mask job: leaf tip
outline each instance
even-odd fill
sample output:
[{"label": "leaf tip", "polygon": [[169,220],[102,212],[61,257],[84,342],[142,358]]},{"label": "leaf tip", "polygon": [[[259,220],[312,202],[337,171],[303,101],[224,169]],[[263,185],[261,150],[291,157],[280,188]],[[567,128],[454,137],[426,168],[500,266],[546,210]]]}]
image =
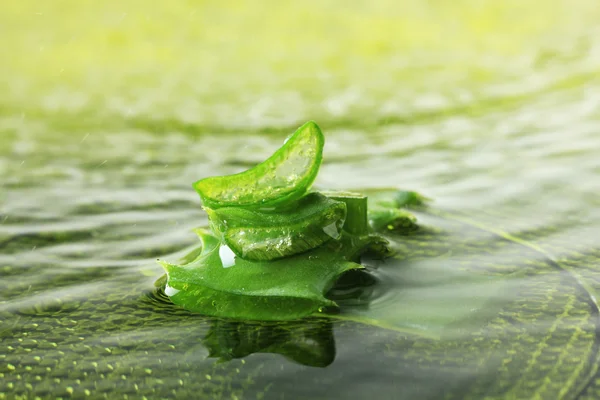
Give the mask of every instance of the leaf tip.
[{"label": "leaf tip", "polygon": [[298,135],[302,134],[307,133],[316,137],[318,145],[321,152],[325,140],[324,136],[318,124],[313,120],[309,120],[300,126],[296,131],[294,135]]},{"label": "leaf tip", "polygon": [[199,227],[201,228],[194,228],[193,231],[198,237],[200,240],[201,244],[203,247],[207,247],[207,242],[210,236],[211,238],[212,236],[211,232],[204,228]]},{"label": "leaf tip", "polygon": [[174,265],[167,262],[159,259],[158,261],[157,259],[158,264],[160,264],[167,274],[175,267]]},{"label": "leaf tip", "polygon": [[308,120],[310,121],[305,122],[302,126],[307,128],[314,129],[320,131],[320,128],[317,123],[313,120]]}]

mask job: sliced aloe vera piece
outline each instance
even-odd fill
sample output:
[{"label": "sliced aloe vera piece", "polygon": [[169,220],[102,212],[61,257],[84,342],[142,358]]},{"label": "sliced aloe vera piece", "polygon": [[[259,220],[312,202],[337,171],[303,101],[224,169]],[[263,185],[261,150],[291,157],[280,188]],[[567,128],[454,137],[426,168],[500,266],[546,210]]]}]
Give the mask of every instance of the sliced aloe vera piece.
[{"label": "sliced aloe vera piece", "polygon": [[245,260],[240,258],[234,258],[232,263],[223,257],[223,245],[219,244],[219,239],[202,230],[197,230],[202,242],[202,249],[192,253],[197,257],[185,265],[177,265],[160,261],[167,275],[164,292],[173,302],[191,311],[199,312],[205,315],[250,320],[290,320],[324,312],[331,308],[337,308],[337,304],[324,296],[343,273],[364,267],[353,262],[361,253],[372,247],[374,239],[370,237],[360,238],[344,238],[340,241],[332,241],[308,253],[270,262]]},{"label": "sliced aloe vera piece", "polygon": [[225,242],[233,251],[236,255],[244,259],[265,261],[278,259],[311,250],[332,239],[339,239],[346,216],[346,207],[345,203],[333,200],[318,193],[311,193],[289,206],[285,211],[269,212],[236,208],[224,208],[214,209],[206,208],[213,230],[221,234]]},{"label": "sliced aloe vera piece", "polygon": [[344,226],[344,230],[354,235],[364,235],[369,233],[367,211],[368,210],[367,197],[359,193],[340,191],[323,191],[322,194],[334,200],[344,202],[347,207],[347,218]]},{"label": "sliced aloe vera piece", "polygon": [[425,207],[431,200],[431,199],[415,191],[401,190],[393,188],[387,188],[383,189],[367,189],[360,191],[368,195],[369,208],[414,208]]},{"label": "sliced aloe vera piece", "polygon": [[416,217],[411,213],[402,209],[384,208],[371,210],[369,213],[369,222],[372,228],[376,232],[386,231],[408,232],[413,231],[418,228]]},{"label": "sliced aloe vera piece", "polygon": [[284,145],[265,161],[246,171],[234,175],[211,177],[197,181],[193,186],[200,196],[204,205],[213,208],[233,206],[251,208],[270,207],[297,199],[303,196],[314,182],[321,164],[324,141],[324,137],[318,125],[312,120],[303,125],[288,139]]}]

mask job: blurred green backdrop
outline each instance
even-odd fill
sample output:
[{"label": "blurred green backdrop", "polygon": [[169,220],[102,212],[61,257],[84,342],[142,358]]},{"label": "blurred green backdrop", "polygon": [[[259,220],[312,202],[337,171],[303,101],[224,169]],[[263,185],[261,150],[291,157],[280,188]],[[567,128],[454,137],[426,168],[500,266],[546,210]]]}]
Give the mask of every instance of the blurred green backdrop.
[{"label": "blurred green backdrop", "polygon": [[236,129],[296,124],[307,119],[373,124],[387,120],[408,119],[440,112],[474,111],[485,101],[515,102],[522,97],[598,73],[598,47],[600,8],[595,0],[503,1],[460,0],[456,1],[305,1],[301,2],[245,1],[187,1],[150,3],[143,1],[4,1],[0,7],[0,112],[52,113],[53,118],[73,126],[89,128],[97,124],[119,126],[140,117],[159,121],[154,130],[186,129],[199,130],[209,125]]}]

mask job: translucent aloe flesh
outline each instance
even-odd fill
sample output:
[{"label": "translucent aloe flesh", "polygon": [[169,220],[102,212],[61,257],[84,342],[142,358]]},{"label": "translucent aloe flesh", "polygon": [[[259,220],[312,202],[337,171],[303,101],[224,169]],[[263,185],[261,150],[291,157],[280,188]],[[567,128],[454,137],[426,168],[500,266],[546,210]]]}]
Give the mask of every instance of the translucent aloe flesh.
[{"label": "translucent aloe flesh", "polygon": [[252,260],[271,260],[286,257],[313,249],[332,239],[339,239],[346,217],[346,204],[331,199],[318,193],[311,193],[293,204],[284,212],[267,212],[230,207],[213,210],[206,208],[214,230],[221,233],[226,244],[240,257]]},{"label": "translucent aloe flesh", "polygon": [[339,219],[323,227],[311,225],[300,224],[274,228],[240,228],[228,230],[224,235],[224,239],[227,244],[237,255],[249,260],[273,260],[286,257],[313,249],[334,238],[339,238],[341,231],[341,220]]},{"label": "translucent aloe flesh", "polygon": [[339,191],[326,191],[328,192],[321,192],[330,198],[345,203],[349,217],[348,222],[344,227],[347,232],[358,235],[363,234],[368,231],[368,208],[367,197],[358,193]]},{"label": "translucent aloe flesh", "polygon": [[324,137],[318,125],[312,120],[303,125],[288,139],[284,145],[265,161],[246,171],[234,175],[205,178],[196,182],[193,186],[200,196],[205,206],[214,208],[232,206],[253,208],[270,207],[300,198],[308,191],[315,179],[321,164],[324,141]]},{"label": "translucent aloe flesh", "polygon": [[335,302],[326,298],[325,294],[343,273],[355,269],[362,269],[361,265],[350,261],[356,254],[355,245],[366,249],[373,243],[372,239],[366,239],[349,247],[350,241],[345,241],[339,245],[328,245],[313,250],[307,254],[302,254],[271,262],[259,262],[236,258],[232,265],[224,264],[219,240],[208,232],[198,230],[203,246],[196,259],[185,265],[177,265],[161,262],[167,274],[166,292],[174,303],[178,304],[191,311],[199,312],[205,315],[241,319],[266,320],[284,320],[295,319],[321,312],[337,306]]}]

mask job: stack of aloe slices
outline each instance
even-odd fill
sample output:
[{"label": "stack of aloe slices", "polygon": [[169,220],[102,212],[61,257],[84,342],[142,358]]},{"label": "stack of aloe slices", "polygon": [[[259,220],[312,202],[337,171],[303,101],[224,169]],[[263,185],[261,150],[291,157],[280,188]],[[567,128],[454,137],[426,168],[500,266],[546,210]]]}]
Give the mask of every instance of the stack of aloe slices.
[{"label": "stack of aloe slices", "polygon": [[309,192],[322,162],[324,136],[316,123],[310,121],[301,126],[270,158],[254,167],[239,174],[206,178],[195,183],[194,187],[201,197],[210,222],[210,230],[197,229],[202,245],[184,258],[184,265],[176,265],[160,261],[166,272],[165,292],[175,304],[205,315],[250,320],[289,320],[323,312],[338,307],[336,303],[326,298],[325,294],[345,272],[364,268],[358,262],[360,256],[367,252],[380,257],[390,256],[387,240],[372,232],[376,229],[392,229],[397,222],[414,223],[414,217],[407,213],[386,212],[385,204],[375,210],[369,222],[367,211],[367,197],[360,194],[344,192]]}]

